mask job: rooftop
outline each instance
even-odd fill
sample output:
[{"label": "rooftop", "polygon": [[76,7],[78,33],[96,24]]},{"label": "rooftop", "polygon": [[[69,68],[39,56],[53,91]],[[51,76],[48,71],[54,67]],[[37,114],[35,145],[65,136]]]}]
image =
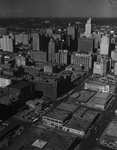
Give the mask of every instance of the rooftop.
[{"label": "rooftop", "polygon": [[110,100],[112,98],[112,94],[105,93],[99,92],[95,94],[95,97],[104,98],[108,100]]},{"label": "rooftop", "polygon": [[55,119],[62,121],[64,121],[70,114],[71,116],[71,112],[69,111],[58,109],[56,108],[50,111],[46,114],[44,116]]},{"label": "rooftop", "polygon": [[[20,135],[14,142],[10,144],[8,148],[6,150],[20,149],[27,150],[37,150],[41,149],[46,150],[67,150],[68,147],[74,142],[75,138],[67,135],[67,134],[55,132],[52,131],[39,128],[31,127],[28,131]],[[63,142],[64,140],[64,144]]]},{"label": "rooftop", "polygon": [[76,105],[63,102],[64,103],[62,103],[55,108],[57,108],[63,110],[69,111],[73,113],[80,107]]},{"label": "rooftop", "polygon": [[74,117],[65,125],[65,126],[69,128],[71,128],[82,131],[86,131],[89,126],[90,126],[91,122],[86,120]]},{"label": "rooftop", "polygon": [[105,106],[107,104],[108,100],[108,99],[101,98],[97,97],[93,97],[86,103],[88,104],[89,103],[93,103],[93,104]]},{"label": "rooftop", "polygon": [[76,117],[80,118],[87,110],[87,108],[81,107],[72,115],[75,117]]},{"label": "rooftop", "polygon": [[30,85],[31,83],[25,81],[21,81],[15,84],[11,85],[10,85],[7,87],[18,89],[20,90]]}]

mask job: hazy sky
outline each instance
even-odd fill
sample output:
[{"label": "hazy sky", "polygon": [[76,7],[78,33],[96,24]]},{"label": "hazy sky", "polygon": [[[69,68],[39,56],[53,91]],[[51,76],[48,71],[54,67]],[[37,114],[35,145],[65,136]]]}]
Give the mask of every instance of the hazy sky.
[{"label": "hazy sky", "polygon": [[117,17],[117,4],[116,6],[112,6],[106,1],[108,0],[0,0],[0,16],[3,15],[1,16],[5,15],[7,17],[88,17],[91,13],[92,17]]}]

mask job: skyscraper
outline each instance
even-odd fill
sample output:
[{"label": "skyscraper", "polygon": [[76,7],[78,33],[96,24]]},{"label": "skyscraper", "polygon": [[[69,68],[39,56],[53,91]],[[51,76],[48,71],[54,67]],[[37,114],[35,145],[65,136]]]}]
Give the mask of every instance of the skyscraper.
[{"label": "skyscraper", "polygon": [[91,38],[91,16],[87,21],[86,25],[85,26],[85,35],[87,38]]},{"label": "skyscraper", "polygon": [[100,50],[100,54],[108,55],[109,53],[110,39],[107,35],[103,35],[101,39]]},{"label": "skyscraper", "polygon": [[67,31],[69,37],[70,34],[73,40],[75,39],[75,33],[76,35],[75,31],[75,27],[73,26],[68,26]]},{"label": "skyscraper", "polygon": [[40,50],[40,40],[39,42],[40,38],[39,40],[39,35],[37,36],[33,36],[33,50],[41,51]]},{"label": "skyscraper", "polygon": [[48,46],[48,60],[54,62],[56,58],[55,57],[55,41],[51,38],[49,43]]},{"label": "skyscraper", "polygon": [[14,52],[14,40],[10,38],[8,37],[10,36],[3,36],[3,38],[1,38],[1,48],[3,51]]},{"label": "skyscraper", "polygon": [[15,35],[15,42],[18,43],[22,43],[24,45],[28,45],[29,43],[29,38],[27,34],[22,33],[22,34]]},{"label": "skyscraper", "polygon": [[88,38],[82,37],[78,39],[78,51],[92,52],[94,51],[94,39],[92,38]]}]

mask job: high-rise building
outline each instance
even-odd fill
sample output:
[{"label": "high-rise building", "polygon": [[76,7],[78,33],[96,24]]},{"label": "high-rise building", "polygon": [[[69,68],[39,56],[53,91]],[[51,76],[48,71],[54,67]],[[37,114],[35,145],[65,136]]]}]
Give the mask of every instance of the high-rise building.
[{"label": "high-rise building", "polygon": [[78,51],[80,51],[93,52],[94,50],[94,39],[93,38],[89,38],[81,37],[82,38],[78,38]]},{"label": "high-rise building", "polygon": [[109,55],[109,51],[110,43],[110,39],[107,35],[103,35],[101,39],[100,50],[100,54]]},{"label": "high-rise building", "polygon": [[47,27],[46,32],[49,36],[52,36],[53,32],[53,29],[52,28],[48,28]]},{"label": "high-rise building", "polygon": [[55,45],[55,41],[51,38],[49,43],[48,46],[48,61],[50,61],[54,62],[56,58],[55,59],[56,55],[55,57],[56,48]]},{"label": "high-rise building", "polygon": [[87,38],[91,38],[91,16],[87,21],[86,25],[85,26],[85,35]]},{"label": "high-rise building", "polygon": [[76,35],[75,31],[75,27],[73,26],[68,26],[67,31],[69,37],[70,34],[73,40],[75,39],[75,33]]},{"label": "high-rise building", "polygon": [[3,39],[2,37],[0,43],[1,41],[1,48],[3,51],[14,52],[14,40],[10,38],[8,37],[10,36],[3,36]]},{"label": "high-rise building", "polygon": [[95,32],[93,36],[94,38],[94,48],[97,49],[98,49],[101,42],[101,34],[97,32],[96,33]]},{"label": "high-rise building", "polygon": [[29,43],[29,39],[28,35],[23,33],[24,34],[21,34],[15,35],[15,42],[18,43],[22,43],[24,45],[28,45]]},{"label": "high-rise building", "polygon": [[33,50],[41,51],[40,50],[40,40],[39,36],[33,36]]}]

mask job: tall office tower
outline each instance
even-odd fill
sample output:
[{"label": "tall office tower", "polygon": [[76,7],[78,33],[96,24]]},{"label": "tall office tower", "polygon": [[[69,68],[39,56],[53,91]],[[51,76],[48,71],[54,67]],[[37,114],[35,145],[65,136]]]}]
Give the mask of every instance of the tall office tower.
[{"label": "tall office tower", "polygon": [[48,46],[48,61],[50,61],[55,62],[56,58],[55,57],[55,51],[56,53],[55,48],[56,48],[55,45],[55,41],[51,38],[49,43]]},{"label": "tall office tower", "polygon": [[29,38],[27,34],[23,34],[23,45],[28,45],[29,43]]},{"label": "tall office tower", "polygon": [[37,36],[33,36],[33,50],[35,50],[40,51],[40,43],[39,39],[40,41],[39,35]]},{"label": "tall office tower", "polygon": [[3,28],[0,28],[0,36],[5,35],[7,35],[7,29]]},{"label": "tall office tower", "polygon": [[51,39],[47,36],[45,36],[45,35],[40,33],[39,40],[40,38],[40,50],[45,51],[47,51],[48,47],[48,43],[49,41],[47,40]]},{"label": "tall office tower", "polygon": [[110,39],[106,34],[105,36],[103,35],[101,39],[100,50],[100,54],[109,55],[109,52],[110,48],[109,50],[110,44]]},{"label": "tall office tower", "polygon": [[52,28],[48,28],[47,27],[46,32],[49,36],[50,37],[51,37],[53,33],[53,29]]},{"label": "tall office tower", "polygon": [[72,38],[74,41],[76,32],[75,26],[68,26],[67,31],[68,37],[70,34]]},{"label": "tall office tower", "polygon": [[91,38],[91,16],[87,21],[86,25],[85,26],[85,35],[87,38]]},{"label": "tall office tower", "polygon": [[90,38],[80,37],[82,38],[78,38],[78,51],[80,51],[93,52],[94,50],[94,39]]},{"label": "tall office tower", "polygon": [[94,48],[97,49],[98,49],[101,42],[101,34],[97,32],[95,32],[93,36],[94,38]]},{"label": "tall office tower", "polygon": [[10,52],[14,52],[13,41],[13,39],[7,38],[7,51]]},{"label": "tall office tower", "polygon": [[18,43],[22,43],[24,45],[28,45],[29,43],[29,38],[27,34],[17,34],[19,35],[15,35],[15,42]]},{"label": "tall office tower", "polygon": [[9,36],[3,36],[3,38],[1,40],[1,48],[3,51],[14,52],[14,43],[13,39],[9,38]]}]

